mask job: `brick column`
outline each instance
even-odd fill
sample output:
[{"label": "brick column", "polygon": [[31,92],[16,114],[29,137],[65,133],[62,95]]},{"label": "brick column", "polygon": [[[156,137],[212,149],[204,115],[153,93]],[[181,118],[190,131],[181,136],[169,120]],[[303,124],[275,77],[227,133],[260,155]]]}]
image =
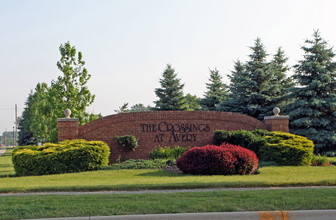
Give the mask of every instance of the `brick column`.
[{"label": "brick column", "polygon": [[281,110],[277,107],[273,109],[273,111],[275,115],[273,116],[265,116],[264,119],[265,123],[268,127],[268,130],[271,131],[276,131],[289,132],[289,116],[281,116],[279,115],[280,111]]},{"label": "brick column", "polygon": [[78,138],[78,119],[76,118],[60,118],[57,120],[58,134],[58,141],[62,141],[66,139],[74,139]]},{"label": "brick column", "polygon": [[69,109],[65,109],[64,113],[66,117],[64,118],[60,118],[57,120],[58,134],[58,141],[62,141],[66,139],[71,140],[69,139],[74,139],[78,138],[78,119],[76,118],[70,118],[71,112],[71,110]]}]

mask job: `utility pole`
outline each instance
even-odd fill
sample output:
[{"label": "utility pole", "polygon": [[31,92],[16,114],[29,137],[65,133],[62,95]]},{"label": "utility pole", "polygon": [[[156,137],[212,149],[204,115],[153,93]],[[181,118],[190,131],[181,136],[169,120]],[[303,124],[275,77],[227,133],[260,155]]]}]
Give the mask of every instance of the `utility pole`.
[{"label": "utility pole", "polygon": [[15,147],[15,135],[14,137],[15,133],[14,128],[15,128],[13,125],[13,147]]},{"label": "utility pole", "polygon": [[17,118],[18,113],[17,104],[15,104],[15,136],[14,147],[16,147],[17,143],[17,136],[18,122],[18,116]]}]

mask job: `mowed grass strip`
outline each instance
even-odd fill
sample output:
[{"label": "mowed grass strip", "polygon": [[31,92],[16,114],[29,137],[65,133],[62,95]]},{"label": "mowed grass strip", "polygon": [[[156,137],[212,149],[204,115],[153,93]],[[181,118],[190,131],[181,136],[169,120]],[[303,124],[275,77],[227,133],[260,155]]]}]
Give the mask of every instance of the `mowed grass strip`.
[{"label": "mowed grass strip", "polygon": [[250,211],[283,210],[288,210],[335,209],[336,189],[289,189],[287,190],[262,190],[240,191],[226,191],[175,193],[151,194],[87,195],[50,195],[28,196],[12,196],[0,197],[0,215],[0,219],[42,218],[61,217],[98,216],[121,215],[146,214],[181,213],[214,212]]},{"label": "mowed grass strip", "polygon": [[115,170],[97,171],[65,174],[38,176],[16,177],[4,177],[0,178],[0,192],[27,192],[58,191],[89,191],[112,190],[130,190],[153,189],[176,189],[230,187],[260,187],[283,186],[303,186],[336,185],[336,166],[328,167],[265,167],[260,169],[260,174],[256,175],[245,175],[223,176],[219,175],[207,176],[184,175],[156,169],[132,170]]},{"label": "mowed grass strip", "polygon": [[11,149],[7,148],[5,154],[4,153],[1,157],[0,155],[0,177],[9,176],[14,176],[15,174],[14,168],[12,162],[12,153],[13,149]]},{"label": "mowed grass strip", "polygon": [[153,189],[207,188],[226,187],[259,187],[282,186],[336,185],[336,166],[324,167],[264,167],[260,169],[260,174],[243,176],[238,175],[232,176],[222,176],[218,175],[210,176],[198,176],[177,174],[159,169],[129,170],[106,170],[87,172],[52,175],[39,176],[13,177],[14,171],[11,159],[11,155],[12,149],[7,149],[6,154],[0,157],[0,192],[26,192],[59,191],[90,191],[113,190],[130,190]]}]

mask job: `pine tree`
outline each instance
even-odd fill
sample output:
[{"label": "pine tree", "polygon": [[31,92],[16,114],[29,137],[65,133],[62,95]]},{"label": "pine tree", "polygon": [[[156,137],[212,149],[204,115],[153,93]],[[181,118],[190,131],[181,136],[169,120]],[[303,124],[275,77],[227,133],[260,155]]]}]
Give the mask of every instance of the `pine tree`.
[{"label": "pine tree", "polygon": [[202,109],[210,111],[215,111],[216,109],[216,105],[225,101],[227,94],[226,89],[226,85],[222,82],[222,78],[217,69],[213,70],[210,70],[210,74],[209,83],[206,83],[206,85],[207,91],[206,91],[203,99],[201,99],[201,103]]},{"label": "pine tree", "polygon": [[285,99],[281,98],[288,93],[287,88],[291,86],[289,81],[286,77],[286,73],[289,69],[285,64],[287,60],[283,51],[279,49],[271,62],[267,62],[267,54],[261,41],[260,38],[257,38],[254,46],[249,48],[253,51],[249,56],[250,60],[244,64],[239,61],[235,63],[235,69],[229,77],[230,81],[228,100],[219,105],[218,109],[222,111],[229,111],[243,113],[259,119],[259,120],[263,120],[264,116],[272,114],[272,109]]},{"label": "pine tree", "polygon": [[241,61],[237,60],[234,65],[234,69],[228,77],[230,80],[229,90],[228,97],[225,101],[221,103],[217,106],[217,110],[229,112],[236,112],[244,114],[248,113],[247,109],[248,103],[248,94],[250,93],[248,85],[248,80],[249,82],[248,76],[246,72],[244,64]]},{"label": "pine tree", "polygon": [[286,65],[286,63],[288,59],[285,55],[284,51],[280,48],[278,48],[277,52],[274,56],[272,61],[271,62],[270,67],[270,71],[272,71],[271,87],[269,89],[269,95],[271,95],[273,104],[275,106],[282,108],[292,100],[292,97],[289,96],[290,92],[290,91],[294,86],[295,85],[292,78],[287,76],[286,72],[287,73],[290,69],[288,65]]},{"label": "pine tree", "polygon": [[19,121],[18,128],[19,129],[18,136],[18,142],[19,146],[33,145],[37,145],[37,141],[35,137],[34,138],[34,134],[31,130],[30,127],[32,118],[31,105],[33,104],[31,100],[33,99],[33,93],[31,92],[28,97],[26,102],[25,103],[26,107],[25,107],[21,117]]},{"label": "pine tree", "polygon": [[267,56],[268,56],[260,39],[261,38],[257,38],[254,47],[250,47],[253,53],[249,55],[250,59],[247,63],[245,67],[250,80],[248,83],[251,92],[248,98],[248,110],[247,114],[258,119],[262,120],[269,110],[269,103],[271,98],[267,92],[268,88],[271,86],[270,83],[272,76],[269,70],[269,64],[266,60]]},{"label": "pine tree", "polygon": [[159,99],[158,100],[154,102],[156,104],[154,109],[157,110],[185,110],[186,108],[185,98],[183,94],[183,92],[184,84],[180,84],[180,79],[178,79],[174,69],[172,68],[170,64],[168,64],[162,75],[162,79],[160,79],[161,88],[157,88],[155,89],[155,93]]},{"label": "pine tree", "polygon": [[307,45],[302,47],[304,53],[303,60],[300,60],[298,64],[294,66],[295,70],[294,77],[299,86],[292,90],[292,96],[297,100],[289,105],[290,113],[290,132],[307,137],[315,143],[315,151],[320,152],[332,148],[335,150],[336,142],[336,134],[335,136],[336,127],[336,62],[333,61],[335,54],[331,48],[329,48],[327,42],[322,39],[319,32],[315,31],[313,35],[313,39],[304,41]]}]

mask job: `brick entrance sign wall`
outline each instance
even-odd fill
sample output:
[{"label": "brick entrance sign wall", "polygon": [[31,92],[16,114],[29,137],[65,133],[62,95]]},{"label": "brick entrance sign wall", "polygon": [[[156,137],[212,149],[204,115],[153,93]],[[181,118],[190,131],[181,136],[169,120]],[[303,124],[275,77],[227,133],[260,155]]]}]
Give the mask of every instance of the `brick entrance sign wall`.
[{"label": "brick entrance sign wall", "polygon": [[[152,149],[157,146],[181,146],[185,147],[190,146],[201,146],[212,143],[213,134],[215,130],[238,130],[242,129],[247,130],[253,130],[257,128],[268,130],[276,130],[288,132],[288,116],[271,116],[265,119],[266,124],[249,116],[237,113],[227,112],[193,111],[152,111],[148,112],[125,113],[107,116],[78,127],[74,126],[74,119],[58,119],[58,128],[59,140],[79,138],[89,140],[101,140],[105,142],[109,145],[111,150],[110,163],[114,163],[119,157],[121,160],[130,159],[147,159]],[[114,136],[133,135],[138,139],[139,147],[134,151],[123,150],[121,146],[114,141]]]}]

